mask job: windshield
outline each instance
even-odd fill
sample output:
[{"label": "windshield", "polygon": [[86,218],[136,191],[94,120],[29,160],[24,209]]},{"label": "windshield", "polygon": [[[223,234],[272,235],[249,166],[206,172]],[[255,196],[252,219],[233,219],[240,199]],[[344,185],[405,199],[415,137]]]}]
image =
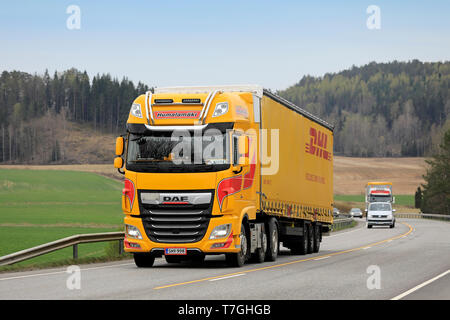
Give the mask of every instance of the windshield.
[{"label": "windshield", "polygon": [[387,203],[374,203],[370,205],[369,210],[374,211],[391,211],[391,205]]},{"label": "windshield", "polygon": [[229,141],[227,134],[215,129],[211,129],[202,133],[176,132],[153,132],[149,134],[134,134],[130,133],[128,137],[127,162],[127,169],[132,171],[143,172],[190,172],[213,171],[225,170],[230,167],[229,154]]},{"label": "windshield", "polygon": [[391,200],[391,196],[389,195],[371,195],[370,198],[370,202],[390,202]]},{"label": "windshield", "polygon": [[351,212],[361,212],[361,210],[357,208],[353,208],[352,210],[351,208]]}]

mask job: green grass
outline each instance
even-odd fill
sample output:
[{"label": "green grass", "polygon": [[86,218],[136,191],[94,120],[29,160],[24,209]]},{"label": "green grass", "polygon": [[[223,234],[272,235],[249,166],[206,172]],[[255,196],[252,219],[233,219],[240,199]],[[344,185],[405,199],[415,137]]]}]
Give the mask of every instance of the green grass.
[{"label": "green grass", "polygon": [[[404,206],[414,206],[414,195],[394,195],[395,199],[395,205]],[[355,202],[359,202],[364,203],[365,201],[365,196],[363,195],[335,195],[333,199],[338,201]]]},{"label": "green grass", "polygon": [[[48,170],[30,170],[0,169],[0,256],[15,252],[76,234],[106,232],[122,230],[123,216],[121,209],[121,183],[92,173]],[[13,269],[24,267],[48,265],[57,265],[72,260],[72,248],[70,247],[16,264]],[[99,260],[111,255],[111,243],[99,243],[81,244],[78,249],[80,261]],[[9,270],[12,267],[1,267],[0,271]]]}]

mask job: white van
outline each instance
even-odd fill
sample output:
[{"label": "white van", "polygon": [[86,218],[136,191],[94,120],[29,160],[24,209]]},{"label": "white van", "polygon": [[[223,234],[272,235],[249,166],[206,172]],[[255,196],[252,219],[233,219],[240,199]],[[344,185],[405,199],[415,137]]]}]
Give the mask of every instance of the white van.
[{"label": "white van", "polygon": [[391,228],[395,228],[395,218],[393,214],[395,211],[395,209],[392,209],[392,206],[390,202],[374,202],[369,204],[367,212],[367,227],[371,229],[373,225],[387,225]]}]

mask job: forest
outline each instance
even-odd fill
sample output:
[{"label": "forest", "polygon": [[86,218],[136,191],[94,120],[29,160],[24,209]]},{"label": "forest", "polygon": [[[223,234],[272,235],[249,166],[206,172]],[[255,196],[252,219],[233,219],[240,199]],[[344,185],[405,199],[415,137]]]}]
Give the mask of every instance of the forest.
[{"label": "forest", "polygon": [[[445,131],[450,128],[450,62],[422,62],[414,60],[407,62],[373,63],[335,73],[328,73],[320,77],[303,76],[298,83],[277,93],[285,98],[334,125],[334,151],[336,155],[371,157],[429,156],[436,152]],[[33,74],[17,71],[2,71],[0,78],[0,163],[72,163],[78,160],[67,156],[69,152],[66,137],[70,135],[74,124],[81,126],[92,135],[110,134],[115,135],[123,133],[125,122],[132,102],[137,96],[152,88],[140,82],[136,84],[126,78],[120,80],[107,74],[97,75],[90,79],[87,73],[73,68],[62,72],[55,72],[51,77],[47,71],[43,75]],[[111,161],[107,156],[103,161]]]},{"label": "forest", "polygon": [[414,60],[409,62],[371,63],[361,67],[355,67],[338,73],[326,74],[321,77],[304,76],[298,83],[277,93],[312,113],[317,115],[335,126],[334,137],[334,151],[336,155],[371,157],[429,156],[435,153],[446,129],[450,128],[450,62],[426,63]]},{"label": "forest", "polygon": [[0,77],[0,162],[15,163],[63,163],[77,161],[65,157],[67,147],[64,144],[65,138],[71,134],[70,129],[73,123],[86,125],[85,129],[99,135],[107,133],[122,134],[132,101],[140,94],[148,91],[149,87],[141,83],[135,84],[124,77],[121,81],[107,74],[94,76],[91,81],[86,72],[81,72],[75,69],[71,69],[60,73],[56,72],[52,78],[47,71],[43,75],[31,74],[17,71],[9,72],[4,71]]}]

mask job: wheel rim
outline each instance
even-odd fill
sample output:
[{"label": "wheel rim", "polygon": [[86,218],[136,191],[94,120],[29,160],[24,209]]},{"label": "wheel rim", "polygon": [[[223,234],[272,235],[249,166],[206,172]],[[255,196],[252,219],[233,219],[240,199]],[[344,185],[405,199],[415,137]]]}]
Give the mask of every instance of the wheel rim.
[{"label": "wheel rim", "polygon": [[247,240],[245,234],[245,230],[241,230],[240,238],[241,246],[241,255],[245,257],[247,253]]},{"label": "wheel rim", "polygon": [[264,253],[267,251],[267,237],[265,233],[263,233],[262,236],[262,249]]}]

